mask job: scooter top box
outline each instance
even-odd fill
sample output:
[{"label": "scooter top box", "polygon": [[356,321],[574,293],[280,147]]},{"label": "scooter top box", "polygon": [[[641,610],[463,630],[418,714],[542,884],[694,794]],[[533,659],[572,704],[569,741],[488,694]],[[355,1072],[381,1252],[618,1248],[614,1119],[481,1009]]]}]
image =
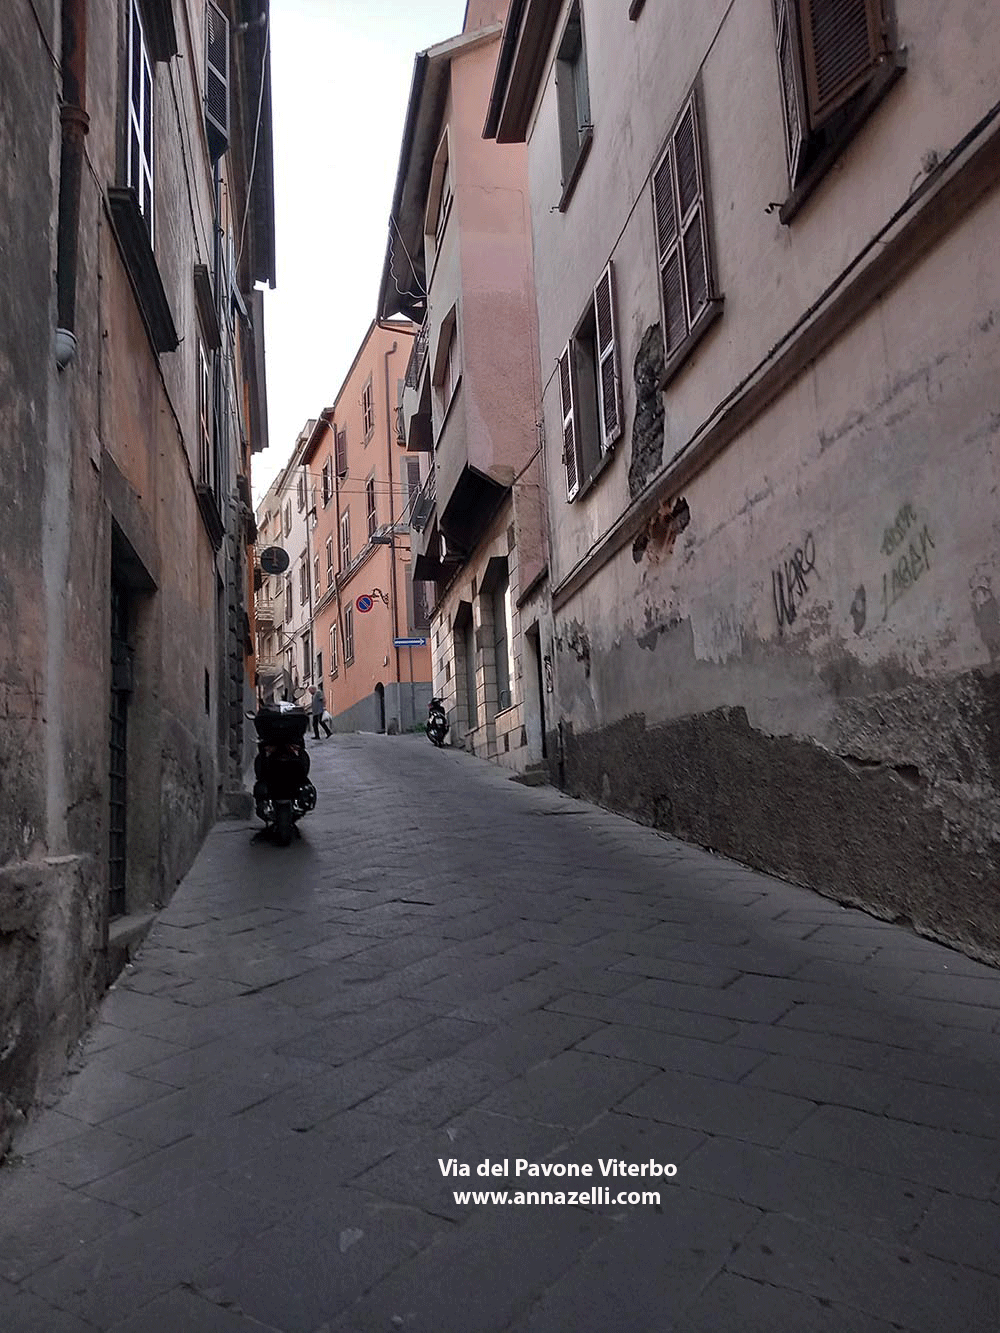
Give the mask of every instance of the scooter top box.
[{"label": "scooter top box", "polygon": [[254,718],[254,725],[259,738],[277,743],[302,739],[306,733],[310,717],[303,709],[281,710],[264,707],[257,712]]}]

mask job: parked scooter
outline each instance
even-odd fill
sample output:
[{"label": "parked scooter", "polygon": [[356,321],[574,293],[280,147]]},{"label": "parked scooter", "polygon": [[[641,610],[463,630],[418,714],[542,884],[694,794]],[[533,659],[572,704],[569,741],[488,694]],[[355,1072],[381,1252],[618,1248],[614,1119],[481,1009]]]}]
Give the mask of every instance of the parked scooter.
[{"label": "parked scooter", "polygon": [[433,744],[438,747],[443,746],[450,727],[447,715],[442,700],[436,696],[430,699],[428,718],[426,725],[426,734]]},{"label": "parked scooter", "polygon": [[253,720],[258,738],[258,751],[254,767],[256,781],[253,791],[256,813],[265,823],[265,831],[281,846],[287,846],[291,840],[297,820],[316,806],[316,789],[308,778],[310,763],[304,740],[309,718],[305,710],[294,705],[282,702],[271,705],[262,705],[256,714],[249,712],[245,715]]}]

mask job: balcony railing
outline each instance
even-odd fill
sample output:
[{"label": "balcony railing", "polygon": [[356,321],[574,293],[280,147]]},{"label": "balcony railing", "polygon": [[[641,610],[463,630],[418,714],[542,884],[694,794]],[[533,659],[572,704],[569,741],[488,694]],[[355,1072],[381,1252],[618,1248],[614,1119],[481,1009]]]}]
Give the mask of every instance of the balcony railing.
[{"label": "balcony railing", "polygon": [[427,321],[425,320],[414,340],[405,376],[405,384],[407,388],[414,389],[418,387],[426,359],[429,336],[429,326]]},{"label": "balcony railing", "polygon": [[258,624],[274,624],[274,602],[270,599],[258,598],[255,604],[255,613]]}]

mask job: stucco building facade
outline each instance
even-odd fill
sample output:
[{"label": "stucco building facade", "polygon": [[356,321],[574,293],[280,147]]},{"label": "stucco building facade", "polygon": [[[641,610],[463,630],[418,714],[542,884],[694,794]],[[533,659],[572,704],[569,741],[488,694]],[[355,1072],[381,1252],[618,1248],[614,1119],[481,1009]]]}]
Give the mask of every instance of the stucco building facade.
[{"label": "stucco building facade", "polygon": [[[0,51],[0,138],[6,147],[0,177],[0,437],[5,535],[0,594],[0,1152],[11,1123],[59,1069],[114,967],[153,909],[167,899],[192,860],[206,829],[242,788],[245,666],[249,650],[250,454],[266,443],[261,298],[254,285],[274,279],[266,0],[221,7],[200,0],[36,0],[5,6]],[[261,111],[255,167],[251,170],[258,105]]]},{"label": "stucco building facade", "polygon": [[942,8],[925,0],[857,0],[814,29],[814,6],[792,0],[697,5],[514,0],[503,36],[485,132],[500,144],[527,144],[551,538],[552,773],[570,790],[993,959],[1000,957],[1000,665],[997,382],[1000,119],[996,75],[1000,39],[991,6],[974,0]]},{"label": "stucco building facade", "polygon": [[408,451],[428,456],[430,467],[412,516],[415,576],[436,586],[431,629],[434,689],[448,708],[452,741],[517,770],[541,759],[544,747],[537,626],[524,612],[524,599],[544,577],[539,400],[525,150],[519,146],[500,148],[483,142],[481,132],[507,3],[470,0],[463,34],[417,55],[402,143],[379,306],[380,317],[403,313],[422,325],[405,380],[400,417]]},{"label": "stucco building facade", "polygon": [[[303,453],[304,462],[314,494],[311,559],[313,611],[313,656],[311,683],[322,683],[335,731],[407,732],[425,717],[430,693],[430,653],[427,644],[427,592],[423,584],[412,580],[409,517],[427,468],[418,455],[407,454],[400,439],[397,406],[416,331],[411,322],[371,323],[332,404],[320,414]],[[397,646],[397,638],[425,641]]]}]

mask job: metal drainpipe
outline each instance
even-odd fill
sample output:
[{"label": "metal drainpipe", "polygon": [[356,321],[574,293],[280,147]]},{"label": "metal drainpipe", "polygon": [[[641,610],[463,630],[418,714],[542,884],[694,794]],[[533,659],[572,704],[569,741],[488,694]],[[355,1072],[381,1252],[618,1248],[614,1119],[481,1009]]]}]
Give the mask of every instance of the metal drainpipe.
[{"label": "metal drainpipe", "polygon": [[76,349],[75,327],[80,209],[84,139],[89,129],[89,118],[84,108],[86,87],[86,35],[87,23],[86,0],[62,0],[61,12],[62,32],[62,55],[61,150],[58,213],[56,362],[60,371],[70,364]]},{"label": "metal drainpipe", "polygon": [[[392,599],[393,639],[399,638],[398,627],[398,602],[395,533],[393,453],[392,446],[392,418],[390,410],[389,379],[388,372],[389,360],[397,351],[398,341],[394,339],[391,347],[384,355],[384,377],[387,456],[389,480],[390,550],[391,569],[390,574]],[[395,666],[397,689],[397,706],[400,712],[400,727],[402,730],[402,711],[400,707],[401,685],[400,658],[399,647],[394,644]]]},{"label": "metal drainpipe", "polygon": [[[327,416],[324,411],[321,415],[333,437],[333,474],[336,527],[334,537],[336,560],[334,583],[336,607],[336,618],[338,633],[338,678],[340,673],[340,661],[344,660],[345,683],[346,681],[346,659],[344,659],[344,623],[341,584],[342,565],[340,491],[340,476],[337,464],[337,430],[335,421]],[[333,700],[333,693],[331,688],[331,703]]]}]

